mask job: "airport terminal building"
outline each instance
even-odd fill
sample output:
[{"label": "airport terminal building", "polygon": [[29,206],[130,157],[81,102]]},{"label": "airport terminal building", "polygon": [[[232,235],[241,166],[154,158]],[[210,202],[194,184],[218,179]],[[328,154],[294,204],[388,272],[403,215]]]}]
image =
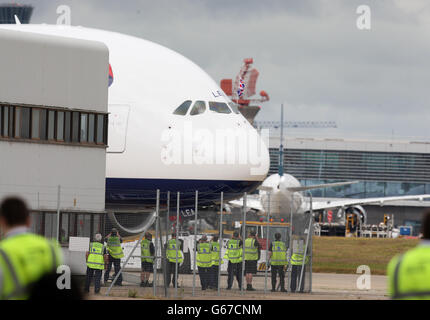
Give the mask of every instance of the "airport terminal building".
[{"label": "airport terminal building", "polygon": [[[360,182],[352,185],[311,191],[314,197],[333,198],[362,198],[426,194],[430,194],[430,142],[414,141],[388,140],[341,139],[325,138],[303,138],[290,136],[284,139],[284,168],[285,172],[294,176],[304,185],[309,185],[334,182],[358,180]],[[370,223],[376,223],[380,222],[384,213],[393,213],[398,224],[406,224],[415,225],[419,222],[423,207],[430,206],[427,202],[411,201],[403,201],[390,204],[383,207],[377,206],[366,206]],[[269,174],[278,173],[279,147],[279,136],[274,135],[270,139],[270,150],[271,164]]]}]

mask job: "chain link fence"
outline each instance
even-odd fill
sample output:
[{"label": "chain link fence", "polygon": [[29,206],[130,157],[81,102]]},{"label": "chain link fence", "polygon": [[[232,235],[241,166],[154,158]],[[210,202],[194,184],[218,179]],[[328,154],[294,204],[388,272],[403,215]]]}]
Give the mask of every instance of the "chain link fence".
[{"label": "chain link fence", "polygon": [[[130,296],[185,299],[219,297],[257,297],[262,294],[267,295],[297,292],[308,293],[312,292],[312,238],[313,222],[311,205],[301,203],[305,200],[301,194],[291,193],[291,199],[272,197],[269,192],[262,196],[255,194],[217,194],[219,206],[208,206],[199,200],[199,192],[195,192],[193,196],[167,193],[161,194],[157,191],[155,202],[156,211],[149,214],[146,227],[138,237],[128,238],[123,242],[124,257],[121,262],[122,287],[114,286],[119,274],[113,274],[102,292],[107,296]],[[142,240],[148,237],[148,232],[155,251],[148,257],[154,262],[149,283],[142,281],[147,270],[142,262]],[[126,224],[127,215],[123,215],[119,220]],[[264,203],[264,209],[257,208],[258,203]],[[182,199],[186,199],[187,206],[183,205]],[[191,198],[195,204],[190,205]]]}]

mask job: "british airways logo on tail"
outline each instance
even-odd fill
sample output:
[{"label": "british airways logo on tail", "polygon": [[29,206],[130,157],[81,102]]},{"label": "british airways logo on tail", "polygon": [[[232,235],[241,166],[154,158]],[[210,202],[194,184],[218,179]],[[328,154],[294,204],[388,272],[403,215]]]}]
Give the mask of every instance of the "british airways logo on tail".
[{"label": "british airways logo on tail", "polygon": [[108,84],[109,88],[112,84],[114,80],[113,73],[110,63],[109,66],[109,86]]}]

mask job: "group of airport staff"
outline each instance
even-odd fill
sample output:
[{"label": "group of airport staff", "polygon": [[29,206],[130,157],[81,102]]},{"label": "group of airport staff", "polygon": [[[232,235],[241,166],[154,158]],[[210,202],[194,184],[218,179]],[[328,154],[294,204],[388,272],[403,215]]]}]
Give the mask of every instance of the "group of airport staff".
[{"label": "group of airport staff", "polygon": [[[0,207],[0,300],[49,299],[78,299],[82,298],[74,281],[70,290],[63,290],[58,287],[59,276],[57,272],[63,261],[61,249],[57,241],[30,232],[30,213],[24,201],[16,197],[10,197],[3,200]],[[430,211],[424,215],[422,227],[422,239],[418,246],[394,257],[389,263],[387,271],[390,297],[394,299],[430,299]],[[123,253],[119,233],[114,229],[105,239],[105,247],[101,234],[96,234],[94,242],[90,243],[89,250],[86,255],[87,275],[85,291],[89,292],[91,281],[95,277],[95,292],[100,292],[101,271],[105,270],[105,281],[107,281],[112,264],[115,268],[115,274],[118,274]],[[250,233],[243,243],[236,231],[227,244],[227,251],[224,256],[228,261],[228,284],[227,289],[231,289],[235,275],[241,289],[241,268],[243,249],[245,250],[245,272],[247,276],[247,290],[252,290],[252,275],[259,257],[259,246],[255,233]],[[217,288],[220,246],[217,236],[210,241],[204,235],[197,245],[197,261],[202,289]],[[276,278],[279,274],[281,291],[285,291],[284,276],[287,263],[287,247],[277,233],[269,248],[270,262],[272,269],[272,291],[276,291]],[[150,233],[146,233],[141,245],[142,271],[142,286],[149,286],[149,276],[152,271],[155,252]],[[166,256],[169,263],[168,267],[169,281],[173,273],[172,284],[177,283],[175,267],[183,261],[182,245],[174,233],[166,245]],[[291,291],[296,291],[297,281],[303,263],[303,253],[296,252],[291,256],[292,274]],[[119,274],[115,284],[121,285],[122,279]],[[309,262],[305,259],[305,265]]]},{"label": "group of airport staff", "polygon": [[[243,257],[245,258],[244,269],[247,286],[246,291],[255,291],[252,285],[252,278],[257,272],[257,264],[261,254],[261,246],[254,231],[250,231],[244,242],[239,236],[237,230],[227,244],[227,250],[221,259],[219,236],[215,235],[209,242],[207,235],[203,235],[197,243],[196,252],[196,262],[202,290],[211,289],[218,289],[219,265],[224,263],[224,259],[228,260],[228,269],[227,290],[231,290],[235,276],[240,290],[242,286],[242,277]],[[89,287],[94,276],[95,294],[100,291],[102,271],[107,264],[104,279],[106,284],[108,280],[110,270],[113,263],[115,270],[114,279],[120,268],[120,261],[124,254],[121,247],[122,240],[115,228],[106,238],[106,247],[102,242],[102,236],[97,233],[95,237],[96,241],[91,243],[86,256],[87,262],[87,273],[85,291],[89,293]],[[287,245],[281,239],[281,234],[275,233],[275,239],[269,247],[269,259],[271,267],[272,281],[272,291],[276,291],[277,276],[280,280],[280,292],[288,292],[285,288],[285,271],[288,261]],[[174,232],[166,245],[167,271],[166,285],[176,287],[179,265],[184,261],[183,242],[177,239]],[[147,231],[141,243],[141,287],[152,287],[153,283],[149,283],[150,275],[153,271],[155,249],[151,234]],[[298,279],[302,278],[300,291],[304,291],[304,277],[301,273],[304,253],[296,251],[291,257],[292,271],[291,291],[295,293]],[[121,286],[122,280],[121,274],[114,284]],[[309,261],[307,256],[305,264]]]}]

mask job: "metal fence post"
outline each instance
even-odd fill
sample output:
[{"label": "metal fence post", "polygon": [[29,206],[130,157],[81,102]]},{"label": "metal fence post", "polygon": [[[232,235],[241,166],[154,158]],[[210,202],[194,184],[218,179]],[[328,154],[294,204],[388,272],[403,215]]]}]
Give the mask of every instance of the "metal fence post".
[{"label": "metal fence post", "polygon": [[196,268],[196,262],[197,242],[197,228],[198,208],[198,192],[196,189],[195,196],[195,217],[194,236],[194,242],[193,257],[194,261],[193,268],[193,281],[192,296],[195,296],[195,288]]},{"label": "metal fence post", "polygon": [[[160,195],[160,191],[158,188],[157,192],[156,201],[156,212],[155,229],[156,227],[155,234],[155,239],[154,244],[155,242],[154,251],[155,251],[154,256],[154,264],[155,266],[153,276],[153,294],[154,298],[156,296],[157,278],[157,270],[158,252],[157,239],[159,235],[159,213]],[[161,238],[160,236],[160,240],[161,242]]]},{"label": "metal fence post", "polygon": [[270,201],[270,197],[271,195],[269,191],[268,196],[268,205],[267,220],[266,239],[266,259],[265,278],[265,284],[264,291],[266,295],[267,293],[267,280],[269,264],[269,221],[271,213]]},{"label": "metal fence post", "polygon": [[169,275],[170,278],[170,274],[168,275],[167,270],[168,263],[167,254],[168,236],[169,232],[169,228],[170,208],[170,191],[168,191],[167,194],[167,202],[166,221],[166,232],[165,239],[164,258],[164,281],[165,297],[168,297],[168,294],[167,279]]},{"label": "metal fence post", "polygon": [[244,277],[245,271],[245,249],[246,229],[246,215],[247,207],[246,209],[247,201],[247,194],[245,191],[243,201],[243,210],[242,237],[242,261],[241,280],[241,292],[242,296],[244,293],[244,287],[245,281]]},{"label": "metal fence post", "polygon": [[308,229],[308,233],[306,242],[305,249],[302,256],[302,264],[300,277],[299,288],[299,292],[303,289],[302,286],[303,275],[305,266],[305,260],[306,262],[308,244],[309,244],[312,224],[312,218],[313,220],[312,213],[312,195],[309,191],[310,199],[310,219]]},{"label": "metal fence post", "polygon": [[218,277],[218,296],[220,296],[220,283],[222,259],[223,237],[223,225],[222,227],[223,219],[223,205],[224,207],[223,201],[223,197],[224,193],[222,191],[221,193],[221,199],[220,218],[219,237],[219,258]]},{"label": "metal fence post", "polygon": [[175,244],[176,251],[175,270],[175,296],[177,299],[178,295],[178,243],[180,244],[178,237],[179,237],[179,215],[180,207],[179,209],[180,203],[180,192],[177,192],[177,208],[176,227],[176,246]]},{"label": "metal fence post", "polygon": [[288,262],[287,266],[288,280],[288,288],[291,289],[291,272],[292,264],[291,266],[292,250],[292,246],[293,240],[292,242],[293,235],[292,231],[293,227],[293,206],[294,196],[293,193],[291,197],[290,208],[290,221],[289,240],[289,249],[288,247],[289,253]]}]

